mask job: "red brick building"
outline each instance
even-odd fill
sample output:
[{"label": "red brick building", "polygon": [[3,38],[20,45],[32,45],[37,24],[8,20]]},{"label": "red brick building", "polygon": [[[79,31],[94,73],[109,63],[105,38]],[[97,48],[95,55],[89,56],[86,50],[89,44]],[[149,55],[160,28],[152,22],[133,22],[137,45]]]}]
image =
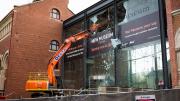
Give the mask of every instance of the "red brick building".
[{"label": "red brick building", "polygon": [[[34,0],[34,2],[29,4],[20,6],[16,6],[0,23],[0,91],[5,92],[5,96],[10,94],[10,98],[27,97],[29,93],[25,93],[25,80],[26,82],[28,72],[46,71],[48,62],[51,57],[57,49],[61,43],[62,35],[62,22],[74,14],[69,10],[67,6],[68,4],[68,0]],[[168,35],[170,52],[172,79],[173,87],[179,86],[180,84],[180,41],[180,0],[166,0],[167,13],[168,27]]]},{"label": "red brick building", "polygon": [[13,10],[0,22],[0,64],[1,68],[0,69],[0,90],[6,94],[7,96],[9,93],[11,98],[26,97],[28,93],[25,93],[25,80],[26,82],[28,72],[46,71],[48,62],[51,57],[58,48],[59,44],[61,44],[62,22],[74,14],[69,10],[67,6],[68,4],[68,0],[34,0],[34,2],[26,5],[19,6],[15,6]]},{"label": "red brick building", "polygon": [[167,32],[168,30],[168,36],[170,51],[171,67],[172,79],[172,83],[173,87],[176,87],[180,85],[180,1],[178,0],[166,0],[167,14],[167,21],[168,27]]}]

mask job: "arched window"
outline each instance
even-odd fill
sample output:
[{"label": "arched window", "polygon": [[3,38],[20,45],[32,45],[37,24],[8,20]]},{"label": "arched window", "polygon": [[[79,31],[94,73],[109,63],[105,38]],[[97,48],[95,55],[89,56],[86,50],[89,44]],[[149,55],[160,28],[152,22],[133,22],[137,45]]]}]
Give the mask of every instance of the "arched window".
[{"label": "arched window", "polygon": [[59,20],[60,18],[60,13],[58,9],[52,8],[54,9],[52,9],[50,14],[51,18]]},{"label": "arched window", "polygon": [[59,42],[55,40],[52,40],[50,44],[50,50],[57,51],[59,48]]}]

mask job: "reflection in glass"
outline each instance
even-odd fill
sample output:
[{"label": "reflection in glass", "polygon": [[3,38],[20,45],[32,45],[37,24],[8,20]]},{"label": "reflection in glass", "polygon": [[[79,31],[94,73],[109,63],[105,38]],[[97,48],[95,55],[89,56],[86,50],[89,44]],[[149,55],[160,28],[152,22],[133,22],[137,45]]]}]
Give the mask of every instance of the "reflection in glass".
[{"label": "reflection in glass", "polygon": [[128,23],[127,22],[135,20],[143,16],[146,16],[158,11],[158,0],[127,0],[123,2],[121,1],[117,3],[117,9],[118,23],[119,25],[124,23]]},{"label": "reflection in glass", "polygon": [[[89,88],[96,88],[102,86],[114,86],[115,84],[115,75],[114,56],[114,51],[111,47],[111,43],[110,40],[112,36],[113,38],[113,21],[114,23],[113,14],[113,7],[111,6],[91,16],[88,20],[88,26],[90,30],[91,33],[93,34],[89,40],[97,40],[93,42],[92,41],[88,41],[88,57],[86,63],[87,63],[88,79],[88,84]],[[91,51],[92,50],[94,51]]]},{"label": "reflection in glass", "polygon": [[106,9],[90,17],[88,21],[89,23],[89,28],[92,34],[97,34],[97,32],[103,32],[101,31],[105,30],[109,28],[112,28],[113,24],[113,7],[110,7]]},{"label": "reflection in glass", "polygon": [[[64,65],[65,69],[64,67],[64,88],[73,89],[78,89],[83,88],[84,84],[84,60],[83,56],[81,56],[71,57],[67,59],[67,58],[66,54],[64,60],[65,60]],[[69,27],[65,28],[64,32],[65,34],[65,38],[66,38],[72,35],[82,31],[84,30],[84,21],[82,21],[84,20],[80,21],[74,24]],[[83,44],[83,40],[81,41],[79,41],[75,43],[73,43],[70,49],[72,49],[71,52],[75,51],[80,48],[75,48],[73,47],[82,46]],[[80,47],[83,49],[84,49],[84,47]],[[65,53],[68,53],[69,49],[68,51]],[[85,53],[81,54],[81,55],[85,55],[83,54]]]},{"label": "reflection in glass", "polygon": [[[87,59],[80,59],[82,60],[74,59],[71,61],[65,62],[65,67],[76,67],[74,68],[66,68],[65,75],[71,77],[67,79],[75,83],[68,83],[72,85],[75,85],[76,80],[79,80],[82,85],[84,81],[77,78],[82,78],[80,77],[76,77],[77,73],[73,72],[75,74],[66,74],[66,70],[68,72],[75,71],[78,67],[80,74],[86,75],[86,84],[90,88],[96,88],[102,86],[115,86],[115,75],[116,79],[117,86],[128,88],[130,87],[135,88],[143,88],[154,89],[158,88],[158,82],[163,80],[162,74],[162,58],[160,38],[159,24],[158,5],[157,0],[124,0],[126,1],[117,0],[116,11],[117,14],[114,14],[115,9],[111,6],[104,9],[101,9],[97,12],[95,14],[87,15],[87,21],[76,21],[78,22],[65,29],[65,39],[71,35],[86,29],[90,30],[91,37],[87,39],[87,54],[86,52]],[[114,38],[114,36],[121,41],[121,45],[119,45],[116,49],[112,49],[110,39]],[[87,69],[87,75],[83,74],[85,66],[84,63],[86,63]],[[167,57],[169,60],[169,49],[167,49]],[[84,27],[84,22],[88,23],[85,29]],[[82,87],[79,85],[75,86],[73,88]],[[116,28],[114,28],[114,22],[116,22]]]},{"label": "reflection in glass", "polygon": [[96,88],[100,86],[113,86],[115,81],[114,74],[114,54],[112,50],[106,53],[101,54],[97,56],[89,58],[87,61],[88,65],[88,69],[89,75],[88,77],[89,81],[89,88]]},{"label": "reflection in glass", "polygon": [[[143,88],[147,88],[156,89],[159,81],[163,80],[162,73],[162,59],[161,46],[159,41],[155,41],[157,42],[152,42],[131,47],[118,50],[117,58],[118,74],[118,82],[119,86],[124,87]],[[156,76],[157,74],[157,78]]]},{"label": "reflection in glass", "polygon": [[64,32],[65,34],[65,36],[66,38],[72,35],[82,31],[84,30],[84,22],[83,20],[79,21],[77,21],[79,22],[72,25],[69,27],[65,28]]},{"label": "reflection in glass", "polygon": [[64,71],[64,79],[63,83],[64,89],[79,89],[83,87],[84,79],[84,71],[83,64],[84,60],[81,58],[77,59],[75,59],[64,63],[64,68],[65,66]]}]

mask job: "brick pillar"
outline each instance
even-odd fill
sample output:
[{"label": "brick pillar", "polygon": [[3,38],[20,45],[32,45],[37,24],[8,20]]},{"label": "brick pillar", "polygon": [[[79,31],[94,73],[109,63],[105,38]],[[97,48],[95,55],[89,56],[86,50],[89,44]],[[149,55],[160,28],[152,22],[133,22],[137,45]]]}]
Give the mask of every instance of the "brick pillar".
[{"label": "brick pillar", "polygon": [[171,74],[172,78],[172,86],[174,87],[178,86],[178,70],[176,60],[175,44],[175,36],[173,30],[173,25],[172,12],[171,14],[172,10],[172,0],[166,0],[166,4],[167,16],[167,26],[168,30],[167,28],[168,36],[169,44],[170,56],[171,72],[172,76]]}]

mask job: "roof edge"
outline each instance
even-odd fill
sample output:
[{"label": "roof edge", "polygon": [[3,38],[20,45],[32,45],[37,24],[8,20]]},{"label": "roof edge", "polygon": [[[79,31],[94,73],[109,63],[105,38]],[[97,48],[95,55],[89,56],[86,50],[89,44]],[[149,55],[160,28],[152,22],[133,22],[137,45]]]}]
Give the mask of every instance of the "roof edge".
[{"label": "roof edge", "polygon": [[6,16],[5,15],[1,21],[0,19],[0,24],[7,18],[14,12],[14,9],[12,9]]}]

